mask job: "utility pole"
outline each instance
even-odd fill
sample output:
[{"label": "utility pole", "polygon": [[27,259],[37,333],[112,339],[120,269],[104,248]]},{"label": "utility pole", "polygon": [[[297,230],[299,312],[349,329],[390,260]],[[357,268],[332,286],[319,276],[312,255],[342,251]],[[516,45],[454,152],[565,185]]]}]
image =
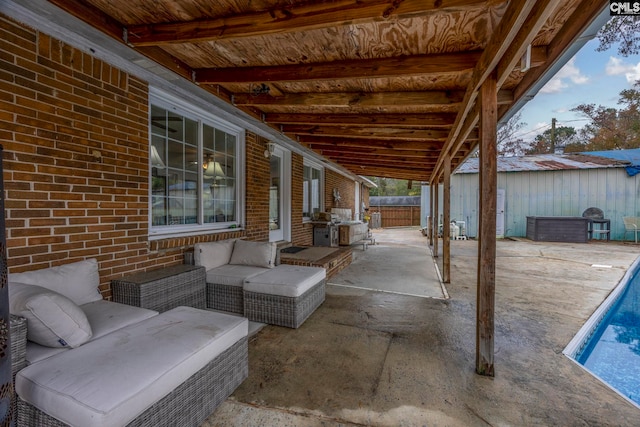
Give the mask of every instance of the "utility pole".
[{"label": "utility pole", "polygon": [[556,146],[556,118],[552,118],[551,131],[550,139],[551,145],[551,154],[555,154]]}]

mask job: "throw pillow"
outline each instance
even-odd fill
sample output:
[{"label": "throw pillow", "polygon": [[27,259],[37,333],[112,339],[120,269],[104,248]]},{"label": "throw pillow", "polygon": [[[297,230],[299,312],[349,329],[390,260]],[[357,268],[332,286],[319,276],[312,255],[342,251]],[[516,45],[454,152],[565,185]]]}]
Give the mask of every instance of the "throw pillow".
[{"label": "throw pillow", "polygon": [[272,268],[275,266],[275,262],[277,249],[275,243],[263,242],[257,242],[241,240],[237,240],[235,244],[234,249],[229,264],[236,264],[253,266],[267,268]]},{"label": "throw pillow", "polygon": [[7,281],[40,286],[63,295],[71,300],[78,305],[82,305],[91,302],[101,300],[102,296],[99,291],[100,280],[97,260],[93,258],[85,260],[47,268],[20,273],[9,274]]},{"label": "throw pillow", "polygon": [[194,261],[195,265],[204,266],[206,271],[229,263],[234,247],[235,240],[223,240],[225,241],[201,243],[194,245]]},{"label": "throw pillow", "polygon": [[64,296],[53,291],[38,286],[13,282],[9,284],[9,299],[10,313],[27,318],[27,338],[34,342],[47,347],[68,347],[75,348],[87,342],[92,337],[92,330],[85,314],[80,307]]}]

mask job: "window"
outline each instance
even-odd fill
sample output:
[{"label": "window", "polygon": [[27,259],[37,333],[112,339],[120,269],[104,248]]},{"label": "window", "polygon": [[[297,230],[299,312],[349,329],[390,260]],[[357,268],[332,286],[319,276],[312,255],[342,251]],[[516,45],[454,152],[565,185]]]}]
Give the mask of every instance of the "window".
[{"label": "window", "polygon": [[321,211],[323,207],[322,202],[323,172],[322,168],[305,160],[303,168],[303,217],[306,219],[311,219],[312,215]]},{"label": "window", "polygon": [[244,136],[242,130],[219,120],[209,114],[181,105],[179,101],[156,95],[151,97],[150,116],[150,142],[151,194],[150,201],[151,235],[183,234],[238,226],[241,220],[241,192],[239,168]]}]

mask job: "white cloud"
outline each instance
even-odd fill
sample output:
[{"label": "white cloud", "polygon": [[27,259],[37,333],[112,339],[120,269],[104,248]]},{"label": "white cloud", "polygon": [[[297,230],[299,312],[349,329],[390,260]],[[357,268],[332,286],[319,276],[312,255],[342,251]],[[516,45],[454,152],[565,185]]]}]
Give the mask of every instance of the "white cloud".
[{"label": "white cloud", "polygon": [[620,75],[624,75],[628,83],[634,83],[640,79],[640,63],[636,64],[624,63],[621,59],[611,56],[609,60],[605,67],[605,71],[607,75],[612,76]]},{"label": "white cloud", "polygon": [[558,93],[569,87],[568,81],[577,85],[588,84],[589,78],[581,73],[580,69],[575,64],[575,56],[565,64],[558,72],[540,91],[540,93]]}]

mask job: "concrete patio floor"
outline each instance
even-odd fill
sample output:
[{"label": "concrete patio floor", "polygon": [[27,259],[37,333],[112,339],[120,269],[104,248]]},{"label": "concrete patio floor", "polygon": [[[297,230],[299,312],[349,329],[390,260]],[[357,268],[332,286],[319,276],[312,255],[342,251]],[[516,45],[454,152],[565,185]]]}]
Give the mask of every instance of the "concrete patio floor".
[{"label": "concrete patio floor", "polygon": [[[562,354],[564,347],[622,277],[627,268],[640,254],[640,245],[598,242],[583,244],[542,243],[523,240],[499,240],[497,248],[495,335],[495,378],[488,378],[474,374],[475,349],[477,241],[452,241],[452,282],[446,286],[450,299],[410,296],[397,293],[328,285],[326,302],[297,330],[268,325],[252,338],[249,348],[249,377],[202,426],[533,426],[640,426],[640,411]],[[355,249],[354,268],[373,272],[371,280],[390,281],[386,273],[375,276],[376,268],[397,267],[391,286],[412,279],[404,250],[391,251],[384,266],[378,260],[366,268],[357,265],[376,254],[371,246],[366,252]],[[408,243],[423,252],[428,240],[415,229],[388,229],[375,233],[380,246],[420,240],[422,244]],[[351,266],[334,278],[335,282],[350,280]],[[424,264],[434,269],[432,258],[425,256]]]}]

